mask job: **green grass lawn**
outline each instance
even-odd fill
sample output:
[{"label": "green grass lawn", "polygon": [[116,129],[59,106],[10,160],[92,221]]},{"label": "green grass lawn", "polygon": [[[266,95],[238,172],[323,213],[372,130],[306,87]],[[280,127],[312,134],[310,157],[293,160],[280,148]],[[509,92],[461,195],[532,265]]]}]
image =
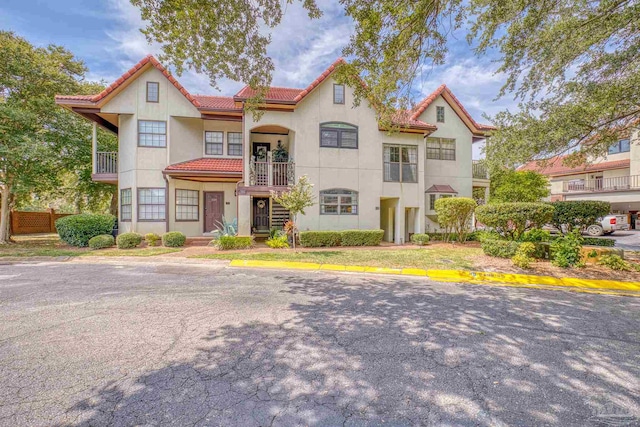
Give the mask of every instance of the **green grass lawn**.
[{"label": "green grass lawn", "polygon": [[182,249],[176,248],[154,247],[140,248],[121,250],[113,248],[94,251],[88,248],[78,248],[69,246],[62,242],[56,234],[37,235],[13,236],[14,243],[4,245],[0,245],[0,258],[17,257],[48,257],[71,256],[135,256],[146,257],[176,252],[178,252]]},{"label": "green grass lawn", "polygon": [[287,250],[268,252],[248,252],[220,253],[193,256],[195,258],[218,259],[232,260],[237,259],[247,260],[292,261],[310,262],[324,264],[356,265],[376,267],[403,268],[421,268],[474,269],[473,259],[482,254],[482,249],[476,248],[455,246],[450,249],[438,248],[405,249],[389,250],[363,250],[343,249],[302,252],[293,252],[293,250]]}]

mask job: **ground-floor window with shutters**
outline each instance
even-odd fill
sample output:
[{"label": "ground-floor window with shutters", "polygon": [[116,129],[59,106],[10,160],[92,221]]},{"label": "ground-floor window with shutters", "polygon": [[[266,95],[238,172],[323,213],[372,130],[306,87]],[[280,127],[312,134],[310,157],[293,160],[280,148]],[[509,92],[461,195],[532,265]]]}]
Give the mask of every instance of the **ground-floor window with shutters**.
[{"label": "ground-floor window with shutters", "polygon": [[132,220],[132,198],[131,187],[126,189],[121,189],[120,200],[121,204],[120,209],[120,215],[121,221],[127,222]]},{"label": "ground-floor window with shutters", "polygon": [[166,217],[166,188],[138,188],[138,221],[165,221]]},{"label": "ground-floor window with shutters", "polygon": [[199,191],[197,190],[176,189],[175,211],[176,221],[199,221]]},{"label": "ground-floor window with shutters", "polygon": [[346,189],[330,189],[326,190],[320,191],[320,214],[325,215],[358,215],[358,192]]}]

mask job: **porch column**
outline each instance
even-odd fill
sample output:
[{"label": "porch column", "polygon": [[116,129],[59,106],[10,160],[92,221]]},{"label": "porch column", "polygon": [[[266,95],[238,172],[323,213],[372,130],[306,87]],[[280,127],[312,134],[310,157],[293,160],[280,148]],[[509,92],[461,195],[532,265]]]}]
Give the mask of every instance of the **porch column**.
[{"label": "porch column", "polygon": [[97,123],[93,121],[92,132],[92,174],[96,174],[97,172]]}]

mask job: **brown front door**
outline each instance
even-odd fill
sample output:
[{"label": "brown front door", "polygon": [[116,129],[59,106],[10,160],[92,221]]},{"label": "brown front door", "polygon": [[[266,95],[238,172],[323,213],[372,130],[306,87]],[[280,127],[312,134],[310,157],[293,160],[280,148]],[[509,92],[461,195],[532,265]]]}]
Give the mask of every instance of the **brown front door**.
[{"label": "brown front door", "polygon": [[264,233],[269,232],[269,198],[253,198],[253,228],[256,232],[260,233]]},{"label": "brown front door", "polygon": [[204,232],[210,232],[219,228],[218,223],[222,221],[224,210],[224,192],[204,192]]}]

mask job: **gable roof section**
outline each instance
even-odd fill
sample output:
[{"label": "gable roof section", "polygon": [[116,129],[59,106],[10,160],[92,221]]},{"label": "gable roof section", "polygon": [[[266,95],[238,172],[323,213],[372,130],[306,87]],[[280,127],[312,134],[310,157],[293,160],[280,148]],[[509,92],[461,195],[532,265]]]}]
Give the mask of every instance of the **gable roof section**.
[{"label": "gable roof section", "polygon": [[97,106],[102,101],[110,95],[116,93],[121,90],[138,77],[141,72],[151,67],[158,69],[181,94],[196,108],[200,110],[228,110],[241,111],[241,108],[236,107],[231,97],[195,95],[190,94],[153,55],[147,55],[130,69],[109,86],[99,93],[94,95],[56,95],[55,99],[58,104],[68,104],[93,106]]},{"label": "gable roof section", "polygon": [[410,118],[413,120],[418,120],[421,114],[440,96],[450,105],[471,131],[472,133],[481,134],[496,129],[495,126],[477,123],[472,117],[462,104],[446,85],[447,84],[443,84],[418,104],[414,110]]},{"label": "gable roof section", "polygon": [[577,174],[600,171],[618,169],[622,169],[630,167],[630,160],[628,159],[590,164],[585,164],[574,167],[565,166],[563,163],[566,156],[557,156],[545,161],[545,165],[539,164],[537,160],[526,163],[518,168],[519,171],[535,171],[550,177]]},{"label": "gable roof section", "polygon": [[456,192],[451,186],[447,185],[432,185],[432,186],[428,188],[425,192],[426,193],[442,193],[457,194],[457,190]]}]

